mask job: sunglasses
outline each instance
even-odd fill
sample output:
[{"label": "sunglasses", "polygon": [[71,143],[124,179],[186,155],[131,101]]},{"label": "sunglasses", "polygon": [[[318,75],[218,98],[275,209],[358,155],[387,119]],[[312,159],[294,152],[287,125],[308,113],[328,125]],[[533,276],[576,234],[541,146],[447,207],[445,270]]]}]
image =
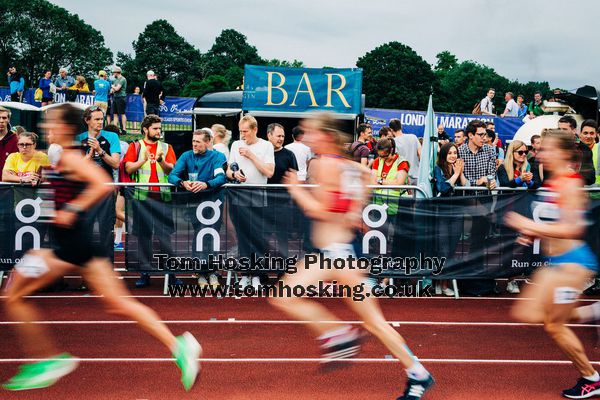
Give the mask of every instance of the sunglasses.
[{"label": "sunglasses", "polygon": [[33,146],[35,144],[33,143],[18,143],[18,147],[23,148],[28,148]]},{"label": "sunglasses", "polygon": [[527,155],[529,152],[529,150],[517,150],[519,151],[514,151],[514,153],[516,153],[520,155],[520,156],[525,155]]}]

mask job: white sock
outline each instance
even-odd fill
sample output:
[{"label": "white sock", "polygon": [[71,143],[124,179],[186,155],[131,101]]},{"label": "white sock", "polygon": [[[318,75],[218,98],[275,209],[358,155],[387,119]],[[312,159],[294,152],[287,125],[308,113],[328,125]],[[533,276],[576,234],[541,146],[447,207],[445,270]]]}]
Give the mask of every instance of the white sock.
[{"label": "white sock", "polygon": [[600,319],[600,301],[587,306],[582,306],[577,309],[580,319],[579,317],[580,322],[584,322],[584,323],[588,322],[599,321]]},{"label": "white sock", "polygon": [[592,375],[590,376],[586,376],[582,377],[590,381],[596,382],[600,381],[600,375],[596,370],[595,373]]},{"label": "white sock", "polygon": [[428,378],[430,374],[429,373],[420,362],[415,361],[411,367],[405,370],[408,376],[408,377],[413,379],[420,380],[424,380]]},{"label": "white sock", "polygon": [[120,244],[122,241],[123,231],[123,227],[116,227],[115,230],[115,236],[114,243],[116,244]]},{"label": "white sock", "polygon": [[342,335],[350,331],[351,327],[350,325],[343,325],[343,326],[329,330],[317,338],[320,340],[322,340],[334,337],[340,335]]}]

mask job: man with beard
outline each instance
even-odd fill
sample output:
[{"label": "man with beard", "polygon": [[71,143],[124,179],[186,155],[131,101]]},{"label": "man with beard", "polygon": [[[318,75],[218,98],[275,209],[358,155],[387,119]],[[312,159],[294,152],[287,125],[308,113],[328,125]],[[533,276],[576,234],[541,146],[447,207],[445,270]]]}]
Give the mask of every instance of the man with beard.
[{"label": "man with beard", "polygon": [[[136,287],[144,287],[149,285],[149,276],[148,271],[152,270],[152,250],[153,235],[159,241],[160,254],[172,254],[170,238],[175,229],[170,205],[171,195],[169,187],[148,186],[134,189],[132,207],[133,216],[132,233],[138,240],[138,253],[139,269],[144,271],[136,283]],[[133,181],[139,183],[168,183],[168,177],[176,162],[176,157],[172,146],[160,140],[161,134],[161,118],[155,115],[148,115],[142,120],[141,127],[144,138],[130,144],[124,159],[126,173],[131,175]]]}]

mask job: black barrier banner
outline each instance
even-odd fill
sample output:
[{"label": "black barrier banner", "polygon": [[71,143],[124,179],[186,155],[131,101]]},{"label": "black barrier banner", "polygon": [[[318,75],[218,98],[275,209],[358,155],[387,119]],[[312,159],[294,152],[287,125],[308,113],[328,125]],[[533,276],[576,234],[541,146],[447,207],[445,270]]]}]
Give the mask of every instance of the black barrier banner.
[{"label": "black barrier banner", "polygon": [[[253,275],[278,274],[304,267],[300,262],[316,262],[316,250],[310,240],[311,223],[290,197],[285,188],[259,188],[240,185],[196,194],[166,191],[148,191],[129,187],[124,189],[126,222],[125,265],[131,271],[193,273],[236,271]],[[354,265],[380,277],[428,277],[436,279],[498,278],[529,275],[536,267],[544,266],[546,261],[539,253],[539,242],[527,248],[516,243],[517,234],[503,225],[505,214],[511,210],[538,220],[543,206],[535,192],[523,192],[425,199],[394,197],[378,192],[363,210],[361,227],[353,244],[355,255]],[[35,189],[18,187],[0,187],[0,268],[9,269],[27,249],[40,246],[51,247],[52,241],[42,217],[43,202]],[[90,223],[94,223],[97,240],[107,249],[107,255],[112,255],[112,228],[115,219],[113,198],[108,198],[89,215]],[[600,200],[593,200],[589,215],[590,224],[585,238],[596,254],[600,254]],[[330,263],[319,268],[336,268],[342,264]]]},{"label": "black barrier banner", "polygon": [[[24,186],[9,186],[1,185],[0,190],[0,270],[10,270],[29,249],[49,248],[53,247],[51,220],[54,214],[53,194],[47,185],[36,188]],[[113,248],[112,231],[115,219],[115,196],[110,196],[97,205],[85,215],[86,223],[93,224],[93,240],[99,243],[102,247],[104,256],[113,259]]]}]

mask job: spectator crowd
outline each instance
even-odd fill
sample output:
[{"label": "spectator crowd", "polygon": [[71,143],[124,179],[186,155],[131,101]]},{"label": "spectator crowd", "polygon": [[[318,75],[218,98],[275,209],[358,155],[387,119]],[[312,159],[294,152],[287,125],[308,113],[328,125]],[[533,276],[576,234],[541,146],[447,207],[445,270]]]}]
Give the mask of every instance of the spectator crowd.
[{"label": "spectator crowd", "polygon": [[[148,71],[143,93],[147,115],[141,123],[141,138],[131,143],[121,142],[119,135],[125,133],[125,95],[128,82],[116,66],[110,80],[106,71],[100,71],[92,86],[96,97],[94,105],[84,111],[83,120],[88,129],[77,137],[85,154],[116,181],[157,185],[134,189],[133,197],[141,202],[151,199],[143,209],[134,201],[132,234],[138,238],[140,270],[152,269],[153,240],[157,240],[162,253],[171,254],[171,236],[175,230],[170,208],[172,185],[188,193],[209,193],[228,182],[244,185],[284,184],[285,174],[293,170],[300,182],[309,182],[312,151],[303,141],[304,133],[299,125],[287,133],[283,125],[275,123],[260,128],[254,116],[244,115],[239,122],[240,139],[230,144],[231,134],[223,125],[217,124],[193,132],[190,150],[177,158],[172,146],[163,140],[159,110],[164,98],[162,87],[153,71]],[[493,123],[473,120],[463,129],[456,130],[451,138],[441,124],[438,128],[438,140],[433,142],[438,152],[437,163],[433,172],[433,191],[436,196],[451,197],[460,194],[459,187],[479,187],[482,193],[499,187],[537,189],[549,175],[537,158],[544,132],[531,138],[531,146],[515,139],[507,145],[500,142]],[[394,226],[401,226],[398,198],[410,195],[410,189],[397,186],[417,185],[423,144],[416,135],[403,132],[400,119],[392,119],[376,133],[370,124],[360,124],[356,130],[356,140],[348,145],[348,157],[372,171],[373,201],[386,201],[389,217],[398,219]],[[0,107],[0,166],[2,181],[35,186],[41,182],[44,169],[50,167],[60,150],[51,147],[47,154],[36,149],[38,135],[10,125],[10,110]],[[578,127],[574,117],[564,115],[556,128],[568,131],[577,138],[580,162],[573,165],[589,185],[600,184],[600,169],[598,165],[598,126],[595,120],[586,120]],[[248,216],[259,215],[266,219],[278,217],[269,213],[268,196],[259,194],[232,206],[229,212],[237,232],[239,256],[246,256],[266,249],[259,236],[252,234],[255,222]],[[117,191],[92,212],[99,225],[100,237],[109,256],[122,249],[124,213],[122,193]],[[83,77],[71,77],[63,67],[54,81],[49,70],[39,81],[42,103],[50,104],[56,92],[89,92],[90,88]],[[532,119],[543,114],[541,93],[526,106],[523,96],[505,94],[506,106],[500,117],[512,116]],[[481,249],[492,228],[488,217],[472,217],[470,252]],[[462,232],[454,220],[444,225],[449,239],[445,245],[446,256],[454,254],[458,240],[454,232]],[[17,102],[23,94],[23,82],[15,68],[9,70],[9,84]],[[480,113],[494,115],[494,90],[490,89],[478,106]],[[210,273],[197,277],[201,285],[218,286],[218,277]],[[258,286],[264,276],[245,274],[240,284]],[[137,283],[140,288],[149,284],[149,274],[143,273]],[[518,285],[511,281],[508,290],[515,293],[519,291]],[[406,238],[407,234],[399,229],[390,235]],[[453,294],[446,281],[442,289],[446,295]],[[287,243],[286,237],[277,237],[280,244]],[[265,135],[259,135],[259,128],[264,129]],[[198,224],[194,229],[197,234],[201,228]],[[162,216],[159,224],[154,215]]]},{"label": "spectator crowd", "polygon": [[[75,101],[78,94],[90,93],[94,95],[94,105],[99,106],[103,111],[109,124],[113,122],[120,127],[120,133],[126,133],[127,79],[122,75],[121,67],[114,66],[110,78],[105,70],[100,70],[91,87],[83,76],[71,76],[67,68],[60,68],[57,75],[53,78],[53,72],[49,69],[44,71],[38,82],[33,100],[40,101],[42,106],[53,104],[55,94],[63,94],[66,101]],[[145,115],[160,115],[160,106],[164,104],[165,94],[162,85],[154,71],[149,70],[143,88],[135,87],[133,93],[142,97]],[[23,77],[18,71],[16,66],[12,66],[7,73],[7,79],[10,92],[10,98],[12,102],[22,102],[25,89],[25,81]]]}]

